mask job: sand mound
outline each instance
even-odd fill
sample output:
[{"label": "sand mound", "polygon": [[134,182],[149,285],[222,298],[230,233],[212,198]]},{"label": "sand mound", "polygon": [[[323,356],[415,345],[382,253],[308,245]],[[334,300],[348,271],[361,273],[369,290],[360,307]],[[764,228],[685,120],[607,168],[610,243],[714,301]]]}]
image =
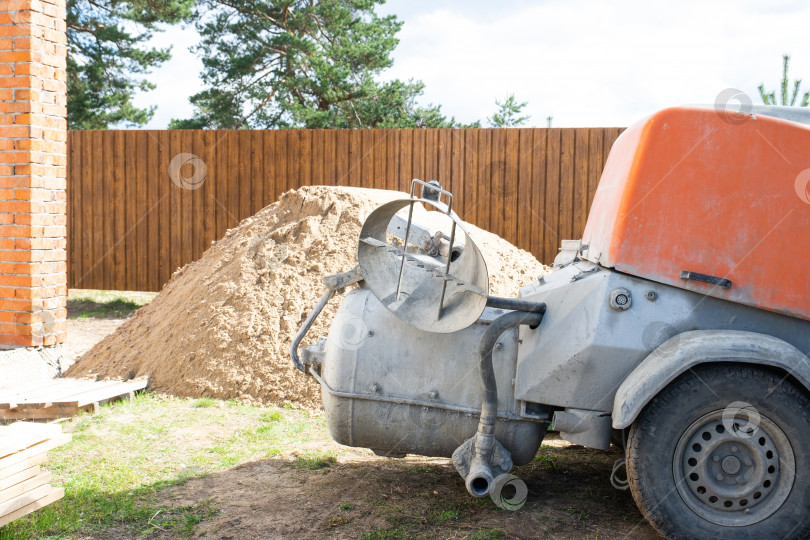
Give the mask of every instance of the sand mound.
[{"label": "sand mound", "polygon": [[[239,224],[205,252],[201,259],[178,270],[156,298],[86,354],[67,372],[70,377],[95,375],[100,378],[149,377],[149,388],[182,396],[232,398],[263,404],[290,404],[311,409],[320,406],[320,391],[313,379],[293,369],[288,352],[291,339],[324,290],[322,276],[351,269],[356,263],[356,242],[363,221],[376,206],[404,195],[389,191],[315,186],[285,193],[280,200]],[[470,226],[470,233],[486,258],[491,278],[491,295],[514,296],[520,288],[545,270],[528,252],[518,249],[495,235]],[[328,304],[307,336],[312,340],[325,335],[339,303],[336,299]]]}]

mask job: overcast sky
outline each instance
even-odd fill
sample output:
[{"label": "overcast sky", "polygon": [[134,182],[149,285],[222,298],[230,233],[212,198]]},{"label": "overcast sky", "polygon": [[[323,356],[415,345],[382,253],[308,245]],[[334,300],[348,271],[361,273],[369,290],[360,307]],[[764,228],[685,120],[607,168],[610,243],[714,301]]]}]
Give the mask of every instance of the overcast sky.
[{"label": "overcast sky", "polygon": [[[769,89],[775,90],[781,75],[781,54],[791,53],[791,78],[804,78],[803,90],[810,89],[810,2],[797,0],[682,0],[677,2],[650,0],[548,0],[540,1],[518,0],[389,0],[379,12],[396,14],[404,23],[392,68],[385,77],[421,79],[427,85],[421,102],[441,104],[444,113],[464,122],[487,118],[495,111],[494,101],[513,92],[519,100],[529,102],[526,112],[531,115],[530,126],[545,127],[547,116],[552,116],[554,127],[599,126],[626,126],[656,110],[672,105],[713,102],[722,90],[734,87],[748,93],[755,104],[760,102],[757,86],[764,81]],[[202,63],[187,49],[198,40],[194,29],[171,28],[153,39],[156,45],[174,44],[173,59],[151,75],[158,89],[137,97],[137,104],[159,106],[148,128],[164,129],[171,118],[191,116],[192,110],[187,98],[202,88],[198,77]]]}]

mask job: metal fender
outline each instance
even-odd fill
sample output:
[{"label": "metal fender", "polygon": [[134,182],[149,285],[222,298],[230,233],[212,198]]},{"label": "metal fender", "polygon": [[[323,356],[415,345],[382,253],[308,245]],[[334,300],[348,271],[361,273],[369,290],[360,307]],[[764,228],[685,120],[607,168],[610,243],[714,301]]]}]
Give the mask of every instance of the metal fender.
[{"label": "metal fender", "polygon": [[771,366],[783,369],[810,390],[810,359],[798,349],[784,341],[768,335],[749,332],[724,330],[699,330],[681,333],[668,340],[651,353],[631,372],[620,386],[615,396],[612,417],[613,429],[623,429],[629,427],[647,404],[670,383],[687,370],[700,364],[724,362],[747,363]]}]

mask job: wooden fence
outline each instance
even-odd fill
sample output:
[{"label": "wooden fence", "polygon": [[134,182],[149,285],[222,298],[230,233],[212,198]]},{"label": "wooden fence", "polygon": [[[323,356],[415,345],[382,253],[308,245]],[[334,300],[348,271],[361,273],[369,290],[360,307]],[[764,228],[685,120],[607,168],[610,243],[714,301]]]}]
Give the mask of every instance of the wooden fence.
[{"label": "wooden fence", "polygon": [[[561,240],[579,238],[609,149],[622,130],[618,128],[349,130],[315,130],[71,131],[68,135],[68,287],[79,288],[158,291],[178,267],[199,257],[208,246],[236,224],[276,200],[285,191],[305,185],[340,185],[407,190],[412,178],[436,179],[454,194],[454,207],[463,219],[502,236],[547,263],[554,258]],[[172,178],[186,179],[195,189],[183,189]]]}]

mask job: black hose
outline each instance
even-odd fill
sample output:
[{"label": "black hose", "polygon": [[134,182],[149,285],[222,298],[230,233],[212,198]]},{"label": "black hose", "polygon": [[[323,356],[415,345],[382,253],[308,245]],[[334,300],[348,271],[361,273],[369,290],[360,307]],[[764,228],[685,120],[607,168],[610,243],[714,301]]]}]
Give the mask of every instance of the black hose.
[{"label": "black hose", "polygon": [[482,337],[479,348],[479,364],[484,392],[484,397],[478,431],[483,435],[494,435],[497,413],[498,398],[495,374],[492,358],[492,354],[498,339],[506,330],[519,325],[528,325],[536,328],[542,321],[546,308],[546,304],[541,304],[509,299],[500,299],[530,305],[535,309],[531,311],[513,311],[503,315],[493,321]]},{"label": "black hose", "polygon": [[507,310],[538,313],[545,313],[546,309],[546,303],[541,303],[531,302],[523,300],[511,298],[505,298],[492,296],[488,296],[486,305],[489,307]]}]

